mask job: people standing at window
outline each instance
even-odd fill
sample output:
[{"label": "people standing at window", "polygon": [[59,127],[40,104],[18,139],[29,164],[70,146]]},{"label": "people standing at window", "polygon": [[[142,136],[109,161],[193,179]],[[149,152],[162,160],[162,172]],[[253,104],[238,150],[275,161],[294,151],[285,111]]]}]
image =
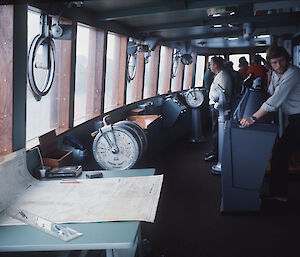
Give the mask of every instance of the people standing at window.
[{"label": "people standing at window", "polygon": [[267,90],[268,88],[268,78],[267,74],[268,70],[262,65],[260,64],[265,60],[258,54],[254,56],[252,63],[249,67],[247,72],[248,76],[249,74],[253,74],[255,80],[257,77],[261,77],[261,85],[262,89]]},{"label": "people standing at window", "polygon": [[229,61],[225,63],[225,67],[231,77],[232,83],[232,96],[235,98],[239,98],[237,97],[241,94],[242,84],[242,78],[241,74],[237,71],[233,69],[233,62]]},{"label": "people standing at window", "polygon": [[215,106],[218,102],[215,102],[215,95],[219,95],[219,88],[222,88],[225,92],[226,99],[229,104],[231,96],[232,84],[231,78],[229,74],[226,70],[224,66],[224,59],[221,57],[212,57],[210,64],[211,71],[215,74],[215,76],[210,89],[209,96],[209,102],[211,111],[212,119],[212,133],[213,141],[212,150],[206,154],[205,161],[212,161],[217,160],[218,150],[218,117],[219,113]]},{"label": "people standing at window", "polygon": [[205,73],[204,76],[204,88],[205,88],[207,93],[209,92],[211,85],[214,79],[215,74],[211,71],[210,66],[210,62],[207,63],[207,68]]},{"label": "people standing at window", "polygon": [[239,69],[238,71],[241,75],[243,80],[247,78],[248,74],[247,73],[249,66],[249,65],[245,57],[240,57],[239,60]]}]

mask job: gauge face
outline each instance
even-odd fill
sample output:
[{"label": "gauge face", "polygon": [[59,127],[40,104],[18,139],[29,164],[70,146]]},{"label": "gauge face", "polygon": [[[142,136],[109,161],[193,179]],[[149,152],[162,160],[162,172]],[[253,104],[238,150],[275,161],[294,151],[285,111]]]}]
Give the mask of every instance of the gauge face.
[{"label": "gauge face", "polygon": [[127,127],[127,131],[129,126],[130,131],[131,129],[133,134],[134,133],[136,134],[137,142],[141,145],[141,149],[140,154],[145,153],[147,149],[148,145],[148,140],[146,135],[144,131],[140,126],[135,123],[131,121],[125,120],[127,121],[120,121],[115,124],[122,127],[123,126]]},{"label": "gauge face", "polygon": [[96,160],[101,167],[105,169],[127,169],[132,167],[136,162],[138,158],[139,154],[139,150],[138,145],[134,137],[127,131],[120,128],[114,128],[113,131],[109,131],[105,133],[105,136],[108,137],[111,142],[115,141],[119,151],[113,152],[109,144],[103,135],[100,132],[95,139],[93,145],[93,150],[94,156]]},{"label": "gauge face", "polygon": [[189,106],[193,108],[197,108],[198,107],[203,103],[204,99],[204,97],[202,93],[199,89],[190,89],[187,93],[185,97],[186,97],[186,101]]}]

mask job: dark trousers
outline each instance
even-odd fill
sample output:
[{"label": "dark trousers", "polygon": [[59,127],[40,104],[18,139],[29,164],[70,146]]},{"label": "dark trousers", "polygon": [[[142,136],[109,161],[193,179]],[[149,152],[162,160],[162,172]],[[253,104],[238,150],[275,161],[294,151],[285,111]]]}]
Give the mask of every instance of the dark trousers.
[{"label": "dark trousers", "polygon": [[291,157],[294,152],[299,151],[300,147],[300,114],[298,115],[293,115],[289,116],[289,124],[285,130],[282,137],[275,143],[272,154],[271,166],[270,187],[270,194],[273,196],[279,196],[286,197],[288,194],[288,173],[289,161]]},{"label": "dark trousers", "polygon": [[217,157],[218,154],[218,113],[219,115],[218,110],[217,110],[212,106],[214,105],[210,105],[212,121],[212,137],[213,141],[212,152],[214,152]]}]

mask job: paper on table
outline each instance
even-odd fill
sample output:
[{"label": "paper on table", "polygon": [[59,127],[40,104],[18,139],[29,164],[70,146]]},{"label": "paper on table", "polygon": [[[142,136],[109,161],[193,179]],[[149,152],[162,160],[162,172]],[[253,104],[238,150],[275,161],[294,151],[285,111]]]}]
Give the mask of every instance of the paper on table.
[{"label": "paper on table", "polygon": [[[11,206],[17,208],[28,211],[42,217],[58,223],[77,222],[93,222],[134,220],[154,222],[157,207],[163,179],[163,175],[149,176],[108,178],[94,179],[76,180],[77,183],[62,183],[58,180],[52,181],[40,181],[33,183],[22,183],[23,192],[14,202]],[[0,216],[0,225],[7,225],[20,224],[19,222],[4,215]],[[32,178],[30,181],[35,182]]]},{"label": "paper on table", "polygon": [[7,208],[10,204],[18,198],[18,196],[24,192],[25,190],[38,181],[32,177],[29,173],[27,169],[26,160],[26,154],[25,149],[20,149],[22,150],[17,151],[5,156],[0,158],[0,212]]}]

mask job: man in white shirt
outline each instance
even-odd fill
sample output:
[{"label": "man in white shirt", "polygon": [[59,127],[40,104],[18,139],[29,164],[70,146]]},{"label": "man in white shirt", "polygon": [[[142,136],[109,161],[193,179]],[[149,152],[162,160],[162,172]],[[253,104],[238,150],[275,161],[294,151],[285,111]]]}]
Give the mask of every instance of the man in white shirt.
[{"label": "man in white shirt", "polygon": [[271,78],[268,91],[272,94],[262,105],[251,117],[241,119],[240,124],[244,126],[250,126],[258,119],[264,116],[269,112],[276,111],[280,106],[284,114],[288,115],[289,124],[285,129],[282,137],[276,142],[272,153],[270,187],[270,194],[272,199],[283,202],[287,202],[288,190],[288,174],[289,160],[294,152],[299,151],[300,145],[300,69],[290,64],[289,65],[290,56],[284,48],[276,46],[271,46],[267,51],[267,61],[272,70]]},{"label": "man in white shirt", "polygon": [[213,147],[211,152],[206,154],[205,161],[209,161],[216,160],[218,155],[218,111],[215,106],[219,98],[215,96],[220,94],[220,88],[225,91],[226,101],[230,102],[232,86],[232,82],[229,74],[224,68],[224,59],[221,57],[212,57],[210,64],[211,71],[216,74],[210,88],[209,95],[209,102],[212,114],[212,129],[213,143]]}]

